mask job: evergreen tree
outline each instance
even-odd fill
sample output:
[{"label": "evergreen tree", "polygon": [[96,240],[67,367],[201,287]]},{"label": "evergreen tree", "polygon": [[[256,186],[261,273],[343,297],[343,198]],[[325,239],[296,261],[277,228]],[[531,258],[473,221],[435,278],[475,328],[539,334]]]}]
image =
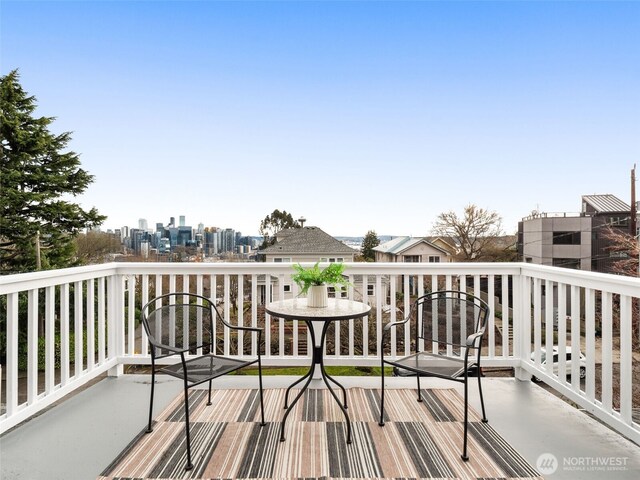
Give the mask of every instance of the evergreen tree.
[{"label": "evergreen tree", "polygon": [[79,155],[72,151],[65,151],[71,139],[70,131],[55,136],[48,127],[56,119],[52,117],[33,117],[37,104],[34,96],[29,96],[19,84],[19,73],[15,70],[0,78],[0,273],[13,273],[70,266],[75,263],[75,249],[74,238],[82,229],[99,225],[107,218],[99,214],[95,208],[85,212],[79,205],[63,198],[83,193],[94,177],[80,167]]},{"label": "evergreen tree", "polygon": [[381,243],[375,231],[373,230],[368,231],[363,240],[362,249],[362,255],[365,261],[375,261],[375,252],[373,249]]}]

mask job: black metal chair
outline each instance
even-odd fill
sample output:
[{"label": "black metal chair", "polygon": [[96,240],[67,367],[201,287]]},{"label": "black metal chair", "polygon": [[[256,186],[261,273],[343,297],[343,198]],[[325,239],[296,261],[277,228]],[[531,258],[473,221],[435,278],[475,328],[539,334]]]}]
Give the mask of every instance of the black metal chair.
[{"label": "black metal chair", "polygon": [[[482,341],[490,309],[485,302],[474,296],[465,292],[448,290],[430,293],[420,297],[413,303],[410,311],[404,320],[387,324],[384,328],[380,347],[382,371],[382,384],[379,426],[384,426],[384,368],[385,364],[412,372],[417,377],[418,402],[422,402],[420,383],[420,376],[437,377],[464,383],[464,438],[461,458],[467,462],[468,396],[468,377],[473,373],[477,374],[482,410],[482,421],[487,423],[481,384],[480,358]],[[415,353],[399,359],[385,359],[383,354],[387,336],[391,329],[411,321],[415,322]]]},{"label": "black metal chair", "polygon": [[[169,293],[158,297],[147,303],[142,310],[142,323],[149,340],[152,364],[152,375],[148,433],[152,432],[152,419],[155,379],[156,373],[164,373],[183,380],[187,446],[187,461],[186,470],[192,469],[190,437],[188,389],[209,381],[208,401],[207,405],[211,405],[211,391],[213,379],[253,364],[258,363],[261,416],[261,425],[265,426],[264,415],[262,377],[260,349],[262,338],[262,329],[232,325],[226,322],[215,306],[208,298],[198,295],[186,293]],[[214,355],[214,322],[218,319],[230,329],[247,331],[257,336],[258,353],[255,359],[242,359],[230,358]],[[156,360],[175,355],[180,355],[180,362],[163,366],[157,369]]]}]

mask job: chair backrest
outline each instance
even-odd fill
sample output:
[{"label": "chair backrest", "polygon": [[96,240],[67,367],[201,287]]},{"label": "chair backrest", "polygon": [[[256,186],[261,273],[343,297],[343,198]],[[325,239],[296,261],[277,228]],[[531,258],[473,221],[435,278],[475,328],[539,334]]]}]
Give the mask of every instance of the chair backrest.
[{"label": "chair backrest", "polygon": [[[468,336],[474,333],[484,334],[489,311],[489,307],[483,300],[465,292],[448,290],[429,293],[417,299],[414,303],[412,309],[412,318],[416,318],[416,337],[425,339],[425,349],[438,348],[438,345],[451,345],[455,347],[466,347],[466,341]],[[476,345],[480,345],[481,338]]]},{"label": "chair backrest", "polygon": [[211,301],[207,298],[199,295],[183,293],[169,293],[155,298],[146,304],[142,310],[142,323],[150,343],[152,354],[155,358],[175,354],[162,346],[168,346],[194,353],[201,348],[203,353],[213,352],[214,336],[214,323],[219,313]]}]

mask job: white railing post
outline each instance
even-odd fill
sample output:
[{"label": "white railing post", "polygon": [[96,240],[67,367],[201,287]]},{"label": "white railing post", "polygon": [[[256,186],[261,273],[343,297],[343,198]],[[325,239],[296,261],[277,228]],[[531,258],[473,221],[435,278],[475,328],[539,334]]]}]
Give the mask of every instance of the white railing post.
[{"label": "white railing post", "polygon": [[513,307],[514,305],[513,316],[514,352],[514,357],[520,361],[519,366],[515,367],[514,374],[515,378],[521,381],[531,381],[531,375],[526,369],[522,367],[522,363],[527,359],[530,354],[530,332],[531,328],[530,299],[529,289],[526,284],[528,278],[522,272],[519,277],[513,276]]},{"label": "white railing post", "polygon": [[35,402],[38,391],[38,301],[38,289],[34,289],[28,291],[28,349],[27,394],[27,403],[30,405]]},{"label": "white railing post", "polygon": [[[124,354],[124,300],[123,275],[115,274],[108,278],[108,294],[107,327],[108,333],[107,354],[109,360],[116,359]],[[123,365],[119,363],[108,370],[108,376],[113,377],[117,377],[123,374]]]},{"label": "white railing post", "polygon": [[632,366],[633,362],[632,351],[632,301],[631,297],[625,295],[620,297],[620,411],[623,421],[630,425],[633,421],[633,397],[632,393],[633,371]]},{"label": "white railing post", "polygon": [[18,401],[18,318],[19,293],[11,293],[7,299],[7,352],[6,385],[6,412],[8,416],[13,415],[17,409]]}]

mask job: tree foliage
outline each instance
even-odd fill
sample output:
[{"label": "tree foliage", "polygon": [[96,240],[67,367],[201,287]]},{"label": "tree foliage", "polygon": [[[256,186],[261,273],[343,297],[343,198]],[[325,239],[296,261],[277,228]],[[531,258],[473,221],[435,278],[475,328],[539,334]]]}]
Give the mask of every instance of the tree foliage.
[{"label": "tree foliage", "polygon": [[276,235],[279,231],[289,228],[299,228],[300,226],[298,222],[294,220],[292,215],[284,210],[282,211],[275,209],[272,213],[266,216],[260,223],[259,232],[263,237],[263,241],[262,248],[264,248],[275,243]]},{"label": "tree foliage", "polygon": [[639,276],[638,264],[640,253],[640,246],[636,238],[626,233],[621,232],[617,229],[608,226],[604,228],[603,236],[607,239],[610,244],[606,249],[615,256],[618,260],[612,263],[611,269],[612,273],[635,277]]},{"label": "tree foliage", "polygon": [[491,211],[469,204],[464,209],[464,214],[460,217],[453,211],[441,213],[437,218],[433,228],[435,234],[455,239],[460,249],[459,260],[464,261],[481,261],[484,253],[495,245],[496,238],[502,236],[501,218],[497,212]]},{"label": "tree foliage", "polygon": [[366,261],[375,261],[375,252],[373,249],[379,245],[380,241],[375,231],[370,229],[365,236],[363,240],[362,246],[361,250],[363,259]]},{"label": "tree foliage", "polygon": [[[603,236],[608,240],[609,246],[605,248],[618,259],[611,264],[611,273],[634,277],[640,276],[639,270],[640,254],[640,246],[637,239],[633,236],[627,233],[622,232],[607,225],[603,230]],[[632,349],[637,350],[640,346],[640,302],[636,301],[631,301]],[[614,328],[618,329],[620,325],[620,298],[616,296],[613,302],[613,324]]]},{"label": "tree foliage", "polygon": [[36,245],[39,238],[41,269],[73,266],[75,259],[74,236],[83,229],[101,224],[106,217],[99,214],[95,208],[85,211],[77,204],[65,199],[83,193],[94,178],[81,168],[79,154],[65,150],[71,139],[70,131],[57,135],[49,131],[49,127],[56,118],[50,117],[35,117],[36,99],[26,93],[20,85],[18,72],[14,70],[0,79],[0,273],[11,273],[30,271],[37,269]]},{"label": "tree foliage", "polygon": [[476,260],[484,262],[514,262],[518,261],[517,243],[517,236],[511,236],[493,237],[493,240],[485,247],[480,255]]},{"label": "tree foliage", "polygon": [[109,254],[122,252],[122,246],[119,238],[113,234],[95,231],[87,231],[89,232],[79,234],[76,238],[76,253],[79,264],[90,264],[103,263],[108,260]]}]

